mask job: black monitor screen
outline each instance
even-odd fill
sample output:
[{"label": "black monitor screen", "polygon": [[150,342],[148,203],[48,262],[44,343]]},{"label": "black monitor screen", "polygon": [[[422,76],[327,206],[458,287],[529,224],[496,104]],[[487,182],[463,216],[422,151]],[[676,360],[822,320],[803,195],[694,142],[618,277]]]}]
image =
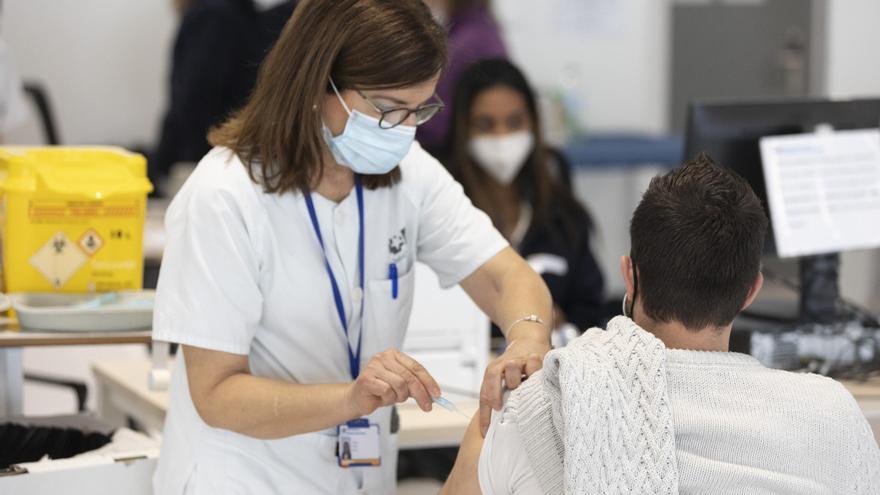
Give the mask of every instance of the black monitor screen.
[{"label": "black monitor screen", "polygon": [[[837,130],[863,129],[880,127],[880,99],[867,99],[836,101],[824,99],[788,99],[784,100],[694,102],[689,107],[685,151],[685,159],[692,159],[702,152],[706,152],[719,164],[733,169],[747,180],[761,200],[769,217],[769,213],[759,145],[760,138],[767,136],[813,132],[818,125],[828,125]],[[775,244],[771,232],[764,247],[768,254],[775,253]]]}]

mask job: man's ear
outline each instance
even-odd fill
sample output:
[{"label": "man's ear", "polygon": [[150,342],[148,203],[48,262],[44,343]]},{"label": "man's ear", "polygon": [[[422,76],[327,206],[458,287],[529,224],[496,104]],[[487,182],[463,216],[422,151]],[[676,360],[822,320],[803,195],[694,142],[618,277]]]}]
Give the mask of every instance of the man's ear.
[{"label": "man's ear", "polygon": [[750,289],[746,300],[742,308],[743,311],[748,308],[752,304],[759,293],[763,285],[764,280],[763,275],[760,271],[754,281]]},{"label": "man's ear", "polygon": [[634,268],[630,256],[624,255],[620,259],[620,264],[621,274],[624,281],[628,301],[634,301],[634,274],[633,272]]}]

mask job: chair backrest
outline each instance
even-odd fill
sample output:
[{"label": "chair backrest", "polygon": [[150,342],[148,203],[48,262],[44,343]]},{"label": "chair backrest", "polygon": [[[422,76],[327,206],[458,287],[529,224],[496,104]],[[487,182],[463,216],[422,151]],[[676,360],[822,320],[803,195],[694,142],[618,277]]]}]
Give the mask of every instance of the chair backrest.
[{"label": "chair backrest", "polygon": [[34,81],[28,81],[23,84],[23,89],[25,93],[32,101],[36,109],[45,140],[45,144],[52,145],[57,145],[61,144],[53,111],[48,95],[47,91],[43,85]]}]

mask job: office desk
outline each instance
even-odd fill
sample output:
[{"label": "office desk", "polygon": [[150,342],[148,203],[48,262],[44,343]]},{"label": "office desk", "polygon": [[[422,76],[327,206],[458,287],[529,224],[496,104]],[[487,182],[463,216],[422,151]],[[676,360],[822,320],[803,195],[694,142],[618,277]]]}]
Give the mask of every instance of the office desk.
[{"label": "office desk", "polygon": [[876,440],[880,445],[880,376],[876,376],[864,381],[843,381],[841,382],[854,397],[865,415],[872,428]]},{"label": "office desk", "polygon": [[39,332],[24,330],[13,320],[3,319],[0,323],[0,416],[18,416],[22,414],[23,402],[23,384],[22,353],[23,347],[46,346],[106,345],[113,344],[148,344],[151,340],[151,331],[141,331],[78,333],[64,332]]},{"label": "office desk", "polygon": [[[113,425],[124,425],[127,416],[132,417],[142,425],[150,435],[161,433],[168,404],[168,391],[153,392],[146,386],[152,363],[147,359],[121,361],[115,360],[97,361],[92,364],[92,371],[98,387],[97,396],[99,417]],[[461,416],[447,411],[435,405],[432,412],[424,413],[412,401],[399,405],[401,425],[399,443],[400,449],[410,449],[458,446],[469,421]],[[471,416],[476,413],[478,406],[476,399],[460,400],[450,397],[466,415]]]}]

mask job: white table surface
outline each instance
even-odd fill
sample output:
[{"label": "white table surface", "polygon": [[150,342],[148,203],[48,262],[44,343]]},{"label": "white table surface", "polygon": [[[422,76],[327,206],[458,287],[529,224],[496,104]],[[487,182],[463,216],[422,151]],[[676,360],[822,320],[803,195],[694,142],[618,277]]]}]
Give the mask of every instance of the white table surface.
[{"label": "white table surface", "polygon": [[23,404],[24,373],[22,366],[22,351],[23,347],[126,344],[148,344],[151,340],[150,330],[115,332],[62,332],[30,331],[22,328],[13,320],[3,317],[0,321],[0,416],[18,416],[22,414]]}]

